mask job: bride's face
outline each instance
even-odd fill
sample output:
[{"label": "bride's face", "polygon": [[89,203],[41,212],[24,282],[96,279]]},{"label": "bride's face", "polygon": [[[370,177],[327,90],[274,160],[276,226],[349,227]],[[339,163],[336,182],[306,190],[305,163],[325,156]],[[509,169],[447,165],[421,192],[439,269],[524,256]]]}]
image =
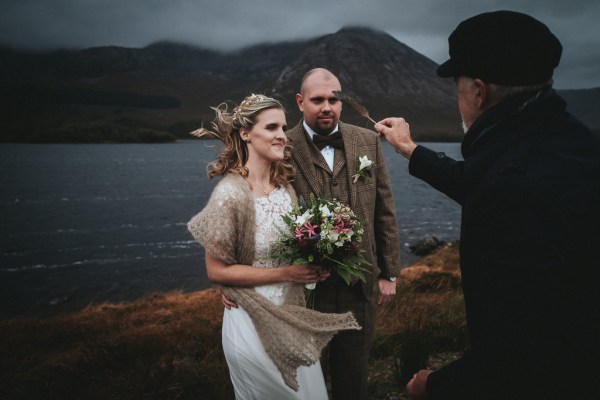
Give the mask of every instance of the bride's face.
[{"label": "bride's face", "polygon": [[283,110],[274,108],[263,111],[257,115],[255,124],[251,130],[247,131],[243,128],[240,132],[242,139],[246,140],[250,157],[255,157],[270,161],[270,162],[283,160],[285,146],[287,142],[287,138],[284,132],[286,128],[286,118]]}]

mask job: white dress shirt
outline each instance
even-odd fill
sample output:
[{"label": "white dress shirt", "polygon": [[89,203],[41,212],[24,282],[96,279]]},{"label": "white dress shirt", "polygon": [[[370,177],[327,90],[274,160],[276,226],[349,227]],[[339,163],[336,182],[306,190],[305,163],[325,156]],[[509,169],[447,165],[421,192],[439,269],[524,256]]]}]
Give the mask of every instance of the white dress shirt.
[{"label": "white dress shirt", "polygon": [[[321,151],[324,158],[331,171],[333,171],[334,157],[334,148],[331,146],[325,146]],[[311,140],[316,133],[307,125],[305,121],[303,121],[303,125]],[[337,123],[335,127],[330,134],[337,132],[339,128]]]}]

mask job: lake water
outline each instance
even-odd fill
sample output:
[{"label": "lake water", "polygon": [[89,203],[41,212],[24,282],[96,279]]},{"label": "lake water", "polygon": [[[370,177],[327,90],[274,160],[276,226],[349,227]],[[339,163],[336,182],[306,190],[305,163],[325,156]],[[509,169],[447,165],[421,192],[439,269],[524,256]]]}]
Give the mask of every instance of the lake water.
[{"label": "lake water", "polygon": [[[203,266],[203,252],[187,231],[186,222],[204,206],[215,183],[206,177],[206,164],[215,158],[219,145],[213,141],[183,141],[173,144],[68,144],[48,145],[0,144],[0,205],[0,316],[34,313],[52,313],[78,309],[92,302],[131,300],[153,292],[198,290],[209,286]],[[413,259],[407,246],[434,233],[439,239],[454,240],[459,236],[460,206],[407,173],[407,161],[384,142],[384,152],[392,180],[402,244],[404,266]],[[460,158],[460,145],[456,143],[434,143],[427,146],[456,158]]]}]

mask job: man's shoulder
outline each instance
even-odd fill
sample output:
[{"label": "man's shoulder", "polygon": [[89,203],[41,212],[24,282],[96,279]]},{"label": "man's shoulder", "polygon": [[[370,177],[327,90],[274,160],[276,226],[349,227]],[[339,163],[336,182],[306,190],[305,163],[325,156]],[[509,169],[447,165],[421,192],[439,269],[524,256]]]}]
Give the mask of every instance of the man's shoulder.
[{"label": "man's shoulder", "polygon": [[292,127],[285,131],[286,135],[291,136],[293,136],[292,137],[300,134],[303,133],[302,119],[296,125]]},{"label": "man's shoulder", "polygon": [[339,121],[340,129],[343,130],[349,130],[361,132],[361,133],[373,136],[375,136],[376,138],[377,134],[374,130],[366,128],[361,126],[349,124],[345,122]]},{"label": "man's shoulder", "polygon": [[350,132],[355,135],[369,141],[376,141],[378,137],[377,133],[370,129],[350,124],[339,121],[339,127],[342,132]]}]

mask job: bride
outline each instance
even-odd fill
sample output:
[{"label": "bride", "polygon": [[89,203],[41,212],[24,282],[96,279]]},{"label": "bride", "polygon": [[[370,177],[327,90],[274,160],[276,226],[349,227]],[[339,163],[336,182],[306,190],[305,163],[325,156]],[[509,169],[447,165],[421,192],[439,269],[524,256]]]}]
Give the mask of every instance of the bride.
[{"label": "bride", "polygon": [[209,167],[208,177],[222,176],[204,209],[188,223],[189,230],[205,249],[207,274],[211,281],[221,285],[224,298],[232,300],[224,311],[222,331],[222,344],[237,399],[327,399],[327,392],[319,361],[321,351],[335,333],[341,330],[360,328],[351,314],[326,314],[305,308],[303,290],[304,284],[320,282],[328,277],[329,273],[321,267],[312,265],[282,265],[273,258],[272,244],[276,242],[284,226],[281,216],[289,211],[296,200],[295,194],[287,179],[294,175],[292,168],[286,161],[290,156],[284,131],[286,124],[284,109],[278,101],[263,95],[252,95],[247,97],[230,112],[226,103],[214,108],[216,115],[212,131],[202,128],[194,132],[196,136],[217,138],[225,143],[224,149]]}]

